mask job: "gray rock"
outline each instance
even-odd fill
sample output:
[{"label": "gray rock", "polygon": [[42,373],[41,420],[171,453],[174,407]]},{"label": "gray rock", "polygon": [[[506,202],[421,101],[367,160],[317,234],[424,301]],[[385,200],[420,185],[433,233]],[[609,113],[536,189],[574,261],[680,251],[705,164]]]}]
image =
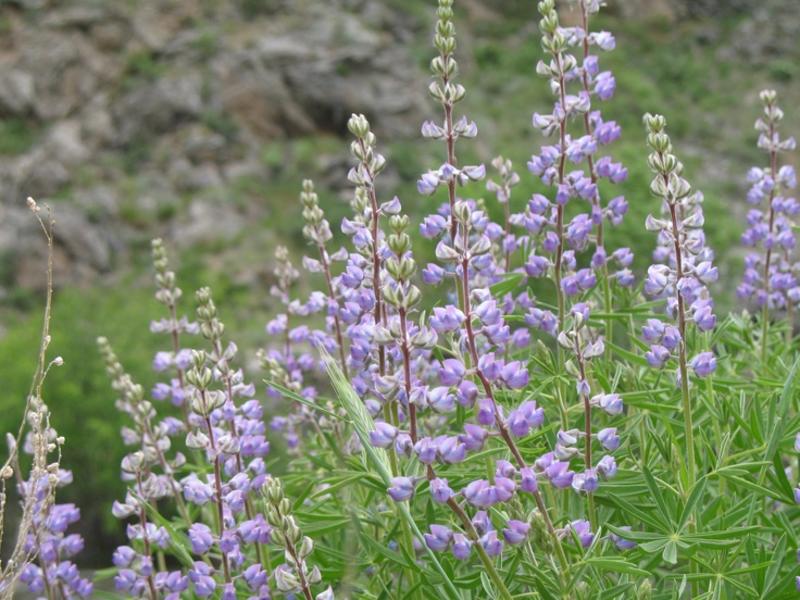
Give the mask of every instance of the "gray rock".
[{"label": "gray rock", "polygon": [[81,124],[76,120],[69,119],[58,122],[52,128],[43,143],[42,149],[54,160],[67,166],[72,166],[80,164],[87,160],[90,155],[90,151],[84,143],[82,135]]},{"label": "gray rock", "polygon": [[195,163],[206,161],[220,161],[226,158],[225,153],[226,147],[228,143],[225,136],[213,131],[202,125],[195,124],[188,127],[184,133],[184,137],[182,147],[182,154]]},{"label": "gray rock", "polygon": [[92,25],[108,20],[112,15],[108,7],[97,4],[93,5],[75,5],[48,11],[40,23],[45,27],[58,28],[86,28]]},{"label": "gray rock", "polygon": [[193,192],[210,188],[218,187],[222,185],[222,179],[216,165],[209,163],[205,163],[198,165],[194,165],[184,158],[178,158],[171,165],[169,171],[169,176],[176,189],[183,192]]},{"label": "gray rock", "polygon": [[28,73],[33,78],[35,92],[32,102],[35,115],[44,122],[69,116],[82,107],[98,90],[102,83],[113,77],[118,68],[116,58],[101,54],[90,44],[84,35],[71,31],[45,30],[25,31],[20,40],[21,55],[16,67]]},{"label": "gray rock", "polygon": [[315,123],[293,97],[282,75],[267,67],[256,53],[251,51],[231,52],[215,58],[211,65],[214,80],[218,82],[217,100],[223,113],[230,115],[239,127],[245,137],[255,141],[259,139],[288,135],[307,134],[315,130]]},{"label": "gray rock", "polygon": [[112,112],[118,134],[116,142],[123,145],[129,143],[136,137],[161,134],[172,129],[183,119],[197,119],[203,111],[202,86],[202,76],[196,72],[167,74],[163,77],[135,88],[119,100],[112,108]]},{"label": "gray rock", "polygon": [[18,69],[13,68],[0,68],[0,113],[15,115],[20,115],[28,112],[32,106],[34,98],[34,79],[30,73]]},{"label": "gray rock", "polygon": [[134,34],[141,43],[150,50],[161,51],[171,42],[184,26],[202,17],[201,7],[199,2],[195,0],[149,0],[145,2],[137,3],[131,17],[131,23]]},{"label": "gray rock", "polygon": [[[0,209],[9,213],[0,224],[0,251],[13,253],[15,280],[32,285],[40,283],[41,257],[30,249],[41,245],[20,198],[58,196],[60,227],[57,255],[59,269],[75,281],[87,281],[111,268],[114,259],[160,220],[183,246],[236,238],[252,218],[260,218],[267,209],[262,205],[249,207],[246,218],[229,202],[226,188],[249,179],[266,180],[281,167],[266,168],[262,156],[265,145],[284,138],[331,133],[345,136],[345,123],[351,111],[367,113],[379,135],[414,135],[427,105],[424,96],[425,76],[401,39],[408,40],[413,22],[403,11],[373,0],[267,0],[246,12],[237,0],[149,0],[142,2],[79,0],[0,0],[0,17],[8,17],[10,32],[0,43],[0,118],[23,118],[38,130],[34,145],[23,154],[0,161]],[[345,142],[338,161],[319,158],[323,180],[340,186],[348,167]],[[29,246],[19,241],[17,229],[33,241]],[[186,206],[182,200],[187,194],[199,196]],[[390,169],[384,183],[393,181]]]},{"label": "gray rock", "polygon": [[182,247],[189,247],[196,244],[217,242],[222,240],[229,241],[236,237],[243,229],[245,224],[243,217],[222,199],[199,199],[192,202],[186,215],[177,221],[171,235],[174,240]]},{"label": "gray rock", "polygon": [[[54,240],[54,273],[56,285],[73,284],[85,284],[96,278],[99,273],[107,272],[112,266],[111,243],[102,230],[93,228],[79,208],[61,203],[54,206],[56,222]],[[21,200],[11,205],[0,205],[0,254],[8,266],[12,284],[29,289],[43,289],[46,282],[44,272],[46,261],[46,247],[38,224]]]}]

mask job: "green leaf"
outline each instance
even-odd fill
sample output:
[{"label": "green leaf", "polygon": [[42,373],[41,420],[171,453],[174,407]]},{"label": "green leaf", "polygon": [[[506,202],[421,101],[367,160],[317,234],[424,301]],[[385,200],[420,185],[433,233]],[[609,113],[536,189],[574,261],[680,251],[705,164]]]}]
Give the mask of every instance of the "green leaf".
[{"label": "green leaf", "polygon": [[622,559],[609,557],[593,557],[583,561],[588,565],[599,570],[616,572],[645,577],[649,576],[649,572],[629,562]]},{"label": "green leaf", "polygon": [[491,286],[490,289],[493,297],[497,298],[501,297],[517,288],[523,279],[523,275],[520,273],[512,273],[501,281]]},{"label": "green leaf", "polygon": [[770,597],[768,594],[776,585],[779,573],[784,560],[786,547],[786,536],[782,535],[775,547],[772,564],[767,571],[764,578],[764,583],[760,597],[765,600]]},{"label": "green leaf", "polygon": [[[352,422],[353,426],[370,463],[384,482],[387,487],[391,485],[391,468],[388,456],[385,450],[372,446],[369,439],[369,434],[374,428],[374,423],[366,408],[337,364],[323,349],[322,355],[327,371],[340,402]],[[428,548],[423,536],[409,510],[407,503],[401,502],[396,504],[398,511],[422,545],[436,570],[440,575],[448,597],[454,600],[459,600],[459,594],[434,552]]]},{"label": "green leaf", "polygon": [[643,473],[645,480],[651,496],[655,501],[662,516],[668,520],[670,524],[674,524],[672,512],[668,508],[666,501],[654,477],[648,468],[644,468]]},{"label": "green leaf", "polygon": [[163,527],[169,534],[171,543],[169,548],[174,551],[174,555],[186,566],[191,566],[194,562],[191,555],[189,542],[187,537],[182,533],[176,529],[172,523],[161,515],[153,506],[148,503],[147,508],[148,516],[152,522]]},{"label": "green leaf", "polygon": [[636,354],[617,345],[609,341],[605,341],[605,344],[611,348],[614,352],[616,354],[633,364],[645,367],[649,367],[649,364],[643,355]]},{"label": "green leaf", "polygon": [[274,381],[264,379],[263,382],[281,393],[281,395],[287,398],[298,402],[326,415],[327,416],[336,420],[341,420],[340,415],[302,396]]},{"label": "green leaf", "polygon": [[678,520],[678,530],[682,529],[698,503],[702,498],[708,481],[706,477],[702,477],[694,486],[686,503],[683,508]]},{"label": "green leaf", "polygon": [[667,562],[671,564],[677,564],[677,552],[678,548],[677,544],[674,540],[670,540],[664,547],[662,554],[662,558]]}]

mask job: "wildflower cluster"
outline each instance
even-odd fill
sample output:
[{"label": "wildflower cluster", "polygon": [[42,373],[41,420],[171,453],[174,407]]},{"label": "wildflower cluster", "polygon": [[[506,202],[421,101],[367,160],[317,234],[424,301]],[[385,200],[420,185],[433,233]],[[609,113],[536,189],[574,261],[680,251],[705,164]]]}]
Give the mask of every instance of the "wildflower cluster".
[{"label": "wildflower cluster", "polygon": [[[30,528],[23,540],[23,553],[35,559],[22,568],[19,579],[31,593],[52,598],[87,598],[93,593],[93,583],[81,574],[72,559],[84,549],[84,539],[79,533],[68,533],[68,529],[80,519],[80,509],[71,503],[58,503],[54,500],[57,490],[73,482],[72,472],[61,468],[57,460],[47,465],[34,465],[28,479],[24,481],[17,475],[19,496],[25,501],[33,503]],[[26,437],[23,447],[24,452],[34,457],[56,453],[60,454],[64,441],[49,424],[49,410],[38,398],[32,404],[32,411],[28,414],[31,430]],[[15,439],[9,434],[8,438],[10,454],[15,452]],[[13,470],[17,474],[24,473],[18,460]]]},{"label": "wildflower cluster", "polygon": [[769,154],[769,166],[765,168],[754,167],[747,173],[747,180],[750,185],[747,195],[747,202],[755,207],[747,212],[747,228],[742,237],[742,241],[746,246],[760,248],[761,252],[748,253],[743,280],[737,291],[743,299],[753,298],[757,306],[767,306],[774,309],[790,308],[800,302],[800,290],[796,276],[797,268],[792,258],[796,243],[793,219],[800,210],[800,206],[794,198],[786,195],[798,185],[795,170],[791,165],[780,165],[778,161],[779,153],[792,150],[797,146],[793,137],[781,139],[778,126],[783,117],[783,112],[777,104],[777,93],[773,90],[765,90],[760,93],[764,115],[756,121],[756,128],[759,133],[758,147]]},{"label": "wildflower cluster", "polygon": [[[270,598],[270,578],[281,590],[287,580],[282,571],[268,569],[273,527],[259,507],[266,493],[263,489],[268,477],[265,460],[270,448],[261,401],[254,399],[255,386],[246,382],[242,371],[234,366],[238,348],[225,339],[225,327],[220,319],[209,288],[201,288],[196,294],[197,307],[195,323],[176,315],[181,292],[169,267],[163,245],[157,239],[153,245],[157,287],[156,298],[168,308],[168,317],[151,325],[153,331],[170,333],[174,349],[157,353],[152,366],[158,373],[173,371],[171,383],[158,383],[151,392],[158,402],[168,398],[181,409],[181,418],[159,414],[154,404],[145,397],[144,389],[127,374],[105,338],[97,340],[115,391],[120,395],[116,407],[130,417],[131,425],[123,428],[123,441],[135,448],[122,461],[122,478],[130,484],[124,501],[115,502],[113,512],[118,518],[130,520],[127,529],[129,543],[116,549],[113,560],[118,570],[114,583],[119,591],[138,597],[177,597],[191,590],[197,597],[219,596],[228,600],[244,589],[253,598]],[[175,530],[165,522],[162,512],[174,515],[192,553],[176,554],[184,564],[180,569],[170,569],[164,557],[183,545],[175,537]],[[279,253],[284,259],[280,264],[278,289],[287,290],[296,275],[284,254]],[[206,340],[206,348],[182,348],[182,333],[198,334]],[[186,451],[194,465],[187,471]]]},{"label": "wildflower cluster", "polygon": [[[43,398],[43,386],[51,368],[63,366],[64,360],[60,355],[49,361],[47,355],[52,340],[50,329],[53,289],[54,219],[48,206],[45,215],[41,206],[29,196],[26,203],[42,229],[47,245],[46,288],[44,313],[36,366],[22,416],[22,421],[16,433],[7,432],[6,437],[8,455],[0,467],[0,548],[4,555],[0,562],[0,599],[15,598],[17,581],[23,583],[31,594],[52,598],[88,598],[93,592],[93,582],[81,574],[72,559],[84,548],[84,540],[79,533],[68,533],[69,528],[80,520],[80,509],[73,504],[57,502],[57,490],[73,482],[73,473],[61,467],[62,449],[66,441],[52,425],[50,408]],[[14,481],[19,499],[16,535],[5,538],[7,521],[8,484]]]},{"label": "wildflower cluster", "polygon": [[[557,136],[555,144],[543,146],[528,162],[528,169],[554,190],[552,200],[537,194],[529,202],[523,222],[531,233],[537,236],[543,256],[532,254],[529,260],[528,274],[535,277],[552,273],[558,301],[558,326],[562,328],[566,312],[565,298],[573,298],[594,288],[597,282],[597,272],[603,273],[604,286],[612,280],[623,286],[633,285],[633,276],[629,268],[634,257],[628,248],[619,248],[609,255],[605,246],[605,223],[619,225],[627,211],[627,203],[623,196],[616,196],[604,204],[601,197],[601,181],[617,184],[627,180],[627,169],[609,156],[600,156],[602,148],[620,138],[621,130],[615,121],[604,121],[594,102],[609,100],[615,91],[615,79],[611,71],[600,71],[598,57],[592,50],[611,51],[615,46],[615,39],[608,31],[590,32],[589,17],[599,10],[600,3],[588,0],[579,2],[583,26],[568,28],[560,27],[554,0],[542,0],[539,4],[542,47],[548,58],[537,63],[537,74],[547,78],[555,99],[552,111],[546,114],[533,113],[533,126],[547,136]],[[580,268],[574,254],[590,246],[594,249],[589,268]],[[567,222],[568,206],[575,200],[587,202],[589,212],[579,212]],[[570,134],[570,121],[580,121],[580,135]],[[604,290],[605,309],[611,310],[610,289]],[[621,269],[609,279],[609,260]],[[572,47],[582,51],[581,62],[571,51]],[[569,171],[570,165],[585,166]]]},{"label": "wildflower cluster", "polygon": [[[751,209],[743,242],[753,248],[738,295],[763,309],[760,324],[746,313],[717,316],[712,291],[720,276],[704,231],[703,194],[692,190],[661,115],[644,115],[654,209],[643,226],[655,234],[653,260],[640,284],[634,276],[632,251],[611,244],[610,228],[621,223],[629,205],[613,186],[627,183],[627,168],[608,154],[622,129],[599,110],[615,94],[615,76],[600,67],[599,53],[615,49],[614,35],[591,28],[601,0],[576,0],[579,26],[562,27],[555,0],[538,2],[542,58],[536,68],[554,96],[551,111],[533,114],[533,127],[549,140],[527,162],[533,181],[523,182],[509,157],[495,157],[488,181],[484,164],[460,165],[456,142],[477,137],[477,124],[456,112],[467,96],[458,72],[454,1],[437,0],[429,92],[442,115],[422,125],[422,136],[444,144],[442,155],[416,182],[430,213],[415,225],[408,201],[387,195],[381,175],[388,165],[369,120],[359,113],[349,118],[351,213],[335,225],[326,218],[324,193],[304,179],[298,203],[309,253],[301,261],[311,285],[305,286],[286,246],[275,248],[270,294],[275,315],[266,323],[266,346],[257,353],[264,389],[251,382],[208,287],[195,292],[195,317],[181,316],[182,293],[161,240],[152,243],[157,299],[166,313],[150,327],[170,339],[152,362],[158,381],[148,392],[126,371],[106,338],[97,341],[126,423],[121,435],[129,450],[120,464],[127,491],[111,509],[126,525],[127,542],[113,552],[116,591],[131,597],[330,600],[339,597],[400,598],[515,598],[788,597],[796,576],[794,536],[800,492],[791,434],[797,427],[796,389],[800,360],[784,360],[796,352],[791,316],[800,296],[794,251],[795,171],[777,159],[795,143],[777,132],[783,115],[771,90],[760,94],[765,114],[756,124],[770,166],[749,173]],[[92,586],[69,561],[84,543],[66,530],[80,515],[75,506],[54,503],[55,488],[72,480],[47,454],[60,452],[62,441],[49,426],[49,414],[38,391],[32,394],[28,443],[34,459],[28,480],[13,459],[0,472],[3,482],[16,475],[23,502],[24,540],[18,577],[35,593],[50,597],[90,595]],[[416,227],[435,257],[423,265],[413,238]],[[779,337],[767,327],[785,311],[790,322]],[[524,182],[537,191],[521,199]]]},{"label": "wildflower cluster", "polygon": [[[290,511],[290,501],[285,497],[280,481],[269,478],[265,482],[263,491],[265,498],[265,512],[269,523],[272,527],[272,537],[285,548],[286,563],[275,568],[275,578],[278,589],[284,592],[301,592],[307,600],[333,600],[334,596],[330,587],[314,597],[311,591],[311,585],[318,583],[321,579],[320,571],[316,566],[309,570],[307,559],[315,547],[311,538],[303,535]],[[250,577],[266,583],[266,572],[257,565]]]},{"label": "wildflower cluster", "polygon": [[[667,316],[677,321],[677,328],[651,318],[642,330],[644,338],[651,346],[645,357],[652,367],[662,368],[674,353],[678,355],[679,367],[677,378],[679,382],[687,383],[687,362],[686,345],[687,327],[692,324],[701,332],[712,331],[716,325],[716,317],[713,312],[714,304],[707,286],[718,279],[718,269],[713,265],[714,253],[707,245],[703,230],[704,218],[702,207],[703,196],[700,192],[693,193],[687,180],[682,177],[683,165],[673,153],[670,139],[666,133],[666,120],[661,115],[649,115],[644,116],[648,133],[647,142],[652,151],[648,158],[648,164],[655,175],[650,187],[653,194],[662,200],[662,219],[649,215],[646,224],[647,229],[658,233],[658,246],[654,254],[655,264],[649,266],[643,292],[651,298],[665,299]],[[698,377],[706,377],[716,369],[716,360],[712,352],[704,351],[692,357],[689,363]]]}]

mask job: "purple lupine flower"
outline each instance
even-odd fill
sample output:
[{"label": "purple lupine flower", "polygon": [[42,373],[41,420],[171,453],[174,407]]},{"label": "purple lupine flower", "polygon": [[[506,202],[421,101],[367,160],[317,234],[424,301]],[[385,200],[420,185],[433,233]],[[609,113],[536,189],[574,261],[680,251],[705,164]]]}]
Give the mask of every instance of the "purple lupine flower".
[{"label": "purple lupine flower", "polygon": [[506,386],[512,389],[519,389],[525,387],[528,383],[529,377],[527,367],[525,364],[520,361],[512,361],[502,366],[500,373],[500,378]]},{"label": "purple lupine flower", "polygon": [[617,427],[611,427],[609,428],[605,428],[599,431],[597,435],[599,441],[606,450],[613,451],[619,448],[620,443],[620,439],[617,433]]},{"label": "purple lupine flower", "polygon": [[189,578],[193,585],[195,593],[200,597],[207,597],[212,595],[216,588],[216,583],[213,577],[213,568],[201,561],[196,561],[188,574]]},{"label": "purple lupine flower", "polygon": [[449,546],[453,538],[453,534],[451,530],[444,526],[434,524],[430,526],[430,533],[425,533],[424,538],[427,546],[432,550],[438,552],[445,551]]},{"label": "purple lupine flower", "polygon": [[520,484],[520,490],[530,493],[538,493],[538,480],[535,471],[529,467],[525,467],[520,470],[521,481]]},{"label": "purple lupine flower", "polygon": [[512,519],[507,522],[507,526],[503,530],[503,536],[506,542],[511,545],[518,545],[526,540],[531,527],[529,523]]},{"label": "purple lupine flower", "polygon": [[443,360],[439,374],[439,378],[442,384],[446,386],[456,386],[460,384],[466,373],[465,367],[462,361],[454,358],[453,358]]},{"label": "purple lupine flower", "polygon": [[415,486],[414,478],[408,477],[394,477],[391,481],[391,485],[387,490],[387,492],[394,501],[398,502],[410,499],[414,492]]},{"label": "purple lupine flower", "polygon": [[591,403],[599,407],[607,413],[612,416],[621,414],[624,409],[623,401],[619,395],[620,394],[613,393],[609,394],[600,394],[591,398]]},{"label": "purple lupine flower", "polygon": [[398,431],[397,428],[390,424],[383,422],[379,422],[375,423],[376,429],[369,434],[371,444],[377,447],[388,448],[393,444],[398,435]]},{"label": "purple lupine flower", "polygon": [[[627,539],[615,533],[612,533],[608,536],[619,550],[624,551],[632,549],[637,546],[636,542]],[[618,529],[626,531],[631,531],[631,526],[623,526]]]},{"label": "purple lupine flower", "polygon": [[569,463],[565,461],[553,461],[544,471],[545,475],[553,486],[561,489],[570,487],[575,473],[569,469]]},{"label": "purple lupine flower", "polygon": [[459,441],[464,444],[466,451],[474,451],[482,449],[485,442],[488,437],[488,431],[478,425],[466,423],[464,427],[464,433],[458,436]]},{"label": "purple lupine flower", "polygon": [[452,489],[450,488],[446,479],[435,478],[430,481],[430,489],[432,497],[437,503],[445,503],[453,497],[454,493]]},{"label": "purple lupine flower", "polygon": [[422,276],[423,282],[429,285],[435,285],[441,282],[446,274],[445,270],[435,263],[429,263],[422,271]]},{"label": "purple lupine flower", "polygon": [[581,546],[587,548],[591,545],[594,539],[594,535],[591,530],[591,526],[589,522],[585,520],[574,520],[567,527],[562,530],[562,535],[571,537],[576,536]]},{"label": "purple lupine flower", "polygon": [[496,531],[489,531],[480,538],[479,542],[484,549],[487,555],[491,557],[500,555],[502,553],[503,545],[502,541],[499,539]]},{"label": "purple lupine flower", "polygon": [[209,551],[214,542],[211,530],[207,525],[200,523],[193,523],[188,530],[188,536],[192,547],[192,551],[196,554],[202,555]]},{"label": "purple lupine flower", "polygon": [[459,440],[458,436],[445,436],[440,442],[437,447],[438,456],[443,463],[452,464],[462,462],[466,456],[466,445]]},{"label": "purple lupine flower", "polygon": [[737,294],[741,299],[751,301],[759,308],[764,307],[768,310],[785,309],[789,305],[797,305],[800,295],[797,291],[796,263],[791,254],[796,245],[793,217],[798,213],[797,201],[787,195],[798,184],[793,166],[779,164],[779,154],[796,149],[794,138],[782,138],[777,128],[784,112],[777,106],[777,93],[773,90],[763,90],[760,94],[764,115],[756,121],[755,128],[759,132],[758,147],[769,154],[769,168],[752,168],[747,174],[747,180],[751,185],[746,198],[749,203],[757,207],[747,212],[747,228],[741,238],[743,244],[754,249],[745,256],[745,269],[742,281],[737,289]]},{"label": "purple lupine flower", "polygon": [[598,474],[595,469],[588,469],[582,473],[575,473],[571,483],[573,489],[578,492],[592,493],[597,490],[599,485]]},{"label": "purple lupine flower", "polygon": [[487,508],[495,504],[508,501],[513,495],[516,488],[516,484],[513,480],[503,477],[496,477],[493,485],[486,480],[477,480],[470,483],[462,492],[466,500],[475,506],[481,508]]},{"label": "purple lupine flower", "polygon": [[517,408],[510,412],[507,420],[509,428],[514,436],[521,437],[526,436],[530,430],[540,427],[544,420],[544,412],[542,408],[538,407],[535,401],[530,400],[524,402]]},{"label": "purple lupine flower", "polygon": [[617,471],[617,465],[615,460],[613,456],[609,455],[605,455],[597,464],[597,471],[602,475],[608,479],[612,478],[616,475]]},{"label": "purple lupine flower", "polygon": [[434,307],[430,322],[431,327],[439,333],[444,333],[458,329],[464,321],[465,317],[463,313],[454,306],[450,305],[444,307]]},{"label": "purple lupine flower", "polygon": [[455,533],[453,536],[452,547],[452,551],[455,558],[462,561],[468,559],[471,553],[472,543],[466,536],[460,533]]},{"label": "purple lupine flower", "polygon": [[689,364],[692,368],[698,377],[706,377],[711,374],[716,370],[716,358],[712,352],[702,352],[691,359]]}]

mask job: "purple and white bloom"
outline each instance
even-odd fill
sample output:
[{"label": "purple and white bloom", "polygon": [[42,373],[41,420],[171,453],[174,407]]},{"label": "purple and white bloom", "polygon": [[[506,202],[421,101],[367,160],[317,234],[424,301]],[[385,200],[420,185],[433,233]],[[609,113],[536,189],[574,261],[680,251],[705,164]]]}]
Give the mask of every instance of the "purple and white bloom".
[{"label": "purple and white bloom", "polygon": [[[609,537],[615,545],[620,551],[624,551],[632,549],[637,546],[636,542],[627,539],[615,533],[610,533]],[[631,531],[631,526],[623,526],[618,529],[627,531]]]},{"label": "purple and white bloom", "polygon": [[415,488],[415,483],[413,478],[409,477],[394,477],[391,481],[391,485],[387,490],[387,492],[392,499],[397,502],[404,501],[410,499],[414,492]]},{"label": "purple and white bloom", "polygon": [[438,552],[445,551],[449,546],[453,539],[453,533],[448,527],[435,524],[430,526],[430,533],[425,533],[424,538],[427,545],[431,550]]},{"label": "purple and white bloom", "polygon": [[503,536],[506,542],[511,545],[518,545],[526,540],[531,527],[529,523],[512,519],[507,522],[506,526],[503,530]]},{"label": "purple and white bloom", "polygon": [[580,545],[584,548],[588,548],[592,543],[594,539],[594,534],[591,530],[591,524],[586,520],[576,520],[571,522],[568,526],[561,530],[560,534],[562,537],[577,538]]},{"label": "purple and white bloom", "polygon": [[712,352],[704,352],[697,355],[691,359],[689,364],[697,376],[702,378],[711,375],[716,369],[716,358]]}]

